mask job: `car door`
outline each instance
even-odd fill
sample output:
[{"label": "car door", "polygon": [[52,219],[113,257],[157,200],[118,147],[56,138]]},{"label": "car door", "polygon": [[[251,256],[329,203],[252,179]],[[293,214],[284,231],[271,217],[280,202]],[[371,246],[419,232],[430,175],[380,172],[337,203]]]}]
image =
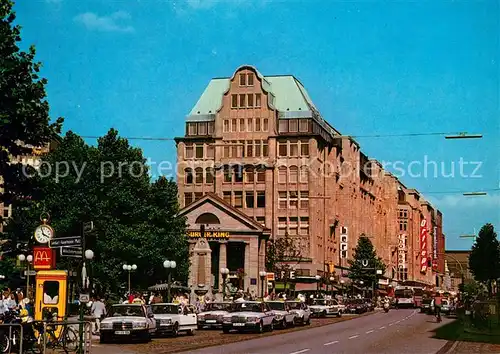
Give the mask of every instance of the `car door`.
[{"label": "car door", "polygon": [[262,308],[262,315],[264,316],[263,323],[266,326],[270,326],[273,321],[274,317],[274,313],[271,309],[268,304],[264,303],[261,304]]}]

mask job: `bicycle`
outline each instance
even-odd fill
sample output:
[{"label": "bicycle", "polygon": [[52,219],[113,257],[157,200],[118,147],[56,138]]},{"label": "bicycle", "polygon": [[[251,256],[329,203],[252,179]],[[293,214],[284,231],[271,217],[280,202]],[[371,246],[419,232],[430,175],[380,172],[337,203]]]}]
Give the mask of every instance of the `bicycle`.
[{"label": "bicycle", "polygon": [[[76,330],[66,324],[64,325],[52,323],[47,323],[45,327],[45,333],[43,327],[39,332],[39,340],[45,341],[45,347],[47,348],[54,349],[58,348],[63,349],[65,353],[77,353],[79,346],[79,336]],[[43,346],[43,341],[39,343]],[[60,327],[64,327],[61,329]]]}]

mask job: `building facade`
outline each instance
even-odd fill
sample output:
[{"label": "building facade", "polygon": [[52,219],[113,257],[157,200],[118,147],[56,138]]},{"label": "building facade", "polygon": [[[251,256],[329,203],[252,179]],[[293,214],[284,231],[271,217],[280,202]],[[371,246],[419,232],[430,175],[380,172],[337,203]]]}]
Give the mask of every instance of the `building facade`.
[{"label": "building facade", "polygon": [[[226,205],[239,211],[260,224],[269,232],[269,238],[291,237],[302,249],[301,261],[293,265],[296,274],[304,277],[327,276],[331,270],[329,265],[334,264],[337,268],[348,267],[347,260],[353,256],[353,252],[361,235],[368,237],[387,266],[386,276],[390,278],[421,281],[427,284],[435,282],[431,266],[421,269],[420,228],[422,220],[427,220],[429,230],[433,230],[430,225],[437,222],[432,208],[415,190],[407,189],[396,177],[384,170],[379,162],[363,154],[358,143],[352,137],[344,136],[326,121],[315,106],[301,82],[292,76],[264,76],[252,66],[241,66],[228,78],[212,79],[186,119],[186,136],[177,138],[178,178],[180,204],[185,208],[211,193],[219,197]],[[425,247],[428,257],[432,255],[433,242],[428,241]]]}]

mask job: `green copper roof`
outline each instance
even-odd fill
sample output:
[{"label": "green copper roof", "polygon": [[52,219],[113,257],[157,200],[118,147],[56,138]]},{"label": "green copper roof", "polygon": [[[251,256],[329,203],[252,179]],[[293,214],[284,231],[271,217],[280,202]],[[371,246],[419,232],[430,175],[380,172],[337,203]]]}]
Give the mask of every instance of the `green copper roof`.
[{"label": "green copper roof", "polygon": [[[308,112],[315,108],[313,103],[302,84],[295,78],[295,77],[289,76],[275,76],[263,77],[265,85],[264,89],[275,96],[274,105],[278,111],[285,112]],[[214,119],[213,115],[220,109],[223,95],[228,89],[230,80],[229,78],[220,78],[211,80],[196,104],[188,115],[187,120],[190,121]]]}]

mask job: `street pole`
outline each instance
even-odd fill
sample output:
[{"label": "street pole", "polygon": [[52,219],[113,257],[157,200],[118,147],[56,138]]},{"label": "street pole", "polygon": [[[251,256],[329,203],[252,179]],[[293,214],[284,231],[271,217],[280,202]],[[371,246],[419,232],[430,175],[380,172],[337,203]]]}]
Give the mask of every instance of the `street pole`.
[{"label": "street pole", "polygon": [[167,302],[170,303],[171,301],[171,273],[172,272],[168,271],[168,276],[167,293]]},{"label": "street pole", "polygon": [[[84,353],[83,344],[83,333],[84,329],[83,325],[84,317],[84,304],[81,300],[80,302],[79,317],[79,353],[82,354]],[[82,256],[81,254],[82,260],[82,278],[83,278],[83,271],[85,268],[85,226],[83,222],[82,224]],[[80,294],[84,292],[85,290],[86,283],[85,279],[83,279],[82,280],[82,292],[81,290]]]},{"label": "street pole", "polygon": [[131,293],[131,272],[132,271],[128,270],[128,293],[129,297]]},{"label": "street pole", "polygon": [[27,276],[26,274],[27,282],[26,291],[26,295],[28,298],[29,288],[29,280],[30,266],[29,268],[30,263],[31,262],[27,261]]}]

